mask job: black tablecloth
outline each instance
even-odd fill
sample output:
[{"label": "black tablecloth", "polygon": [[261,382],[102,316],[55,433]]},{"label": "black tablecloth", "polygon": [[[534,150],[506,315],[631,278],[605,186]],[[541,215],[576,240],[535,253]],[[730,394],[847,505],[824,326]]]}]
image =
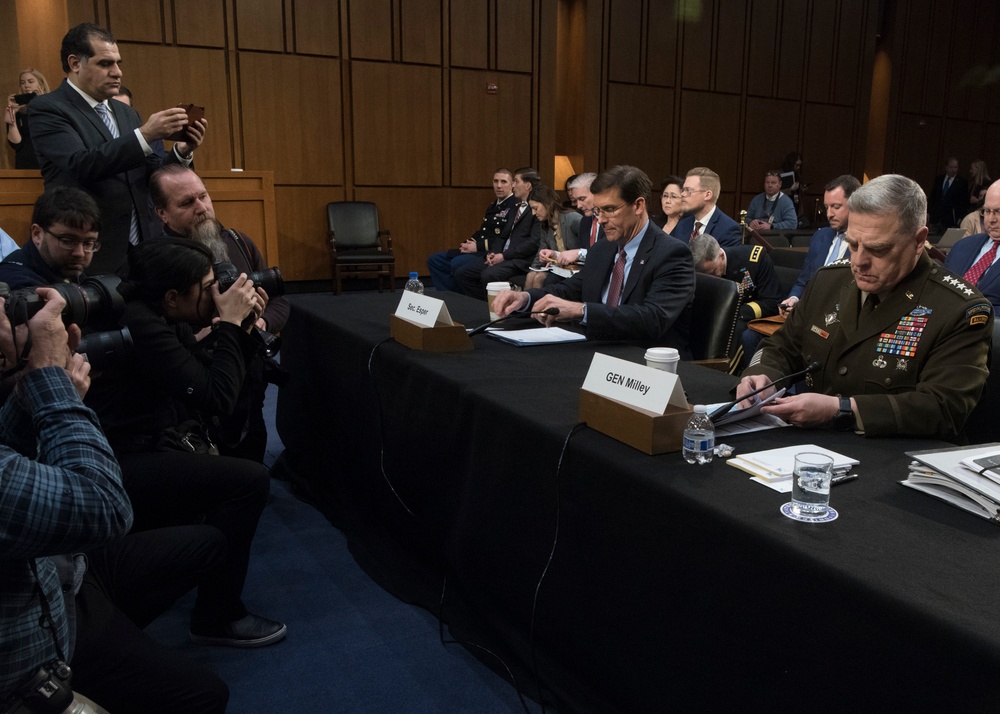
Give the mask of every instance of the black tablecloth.
[{"label": "black tablecloth", "polygon": [[[388,322],[400,295],[292,296],[292,315],[283,336],[282,363],[293,375],[278,397],[278,428],[286,449],[281,465],[306,484],[334,522],[347,533],[358,561],[383,585],[409,602],[440,610],[456,635],[490,648],[512,667],[523,691],[537,698],[536,674],[547,700],[576,711],[728,710],[736,706],[791,710],[993,708],[991,685],[1000,670],[1000,623],[994,615],[1000,528],[898,485],[906,473],[906,450],[933,448],[937,443],[902,439],[866,439],[854,434],[786,428],[729,438],[739,452],[813,442],[860,459],[860,479],[835,488],[831,500],[841,517],[828,525],[801,525],[778,513],[788,496],[769,490],[718,459],[707,467],[687,465],[677,453],[651,457],[583,426],[576,430],[580,388],[595,350],[641,363],[643,348],[606,342],[518,348],[481,335],[472,353],[440,354],[413,351],[388,339]],[[679,372],[691,403],[724,401],[734,379],[682,362]],[[453,318],[472,326],[487,319],[485,303],[443,293]]]}]

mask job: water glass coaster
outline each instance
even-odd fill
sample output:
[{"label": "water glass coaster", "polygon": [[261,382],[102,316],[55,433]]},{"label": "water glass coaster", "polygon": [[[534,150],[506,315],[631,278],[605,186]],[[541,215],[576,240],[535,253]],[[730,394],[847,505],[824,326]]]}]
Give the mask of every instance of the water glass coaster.
[{"label": "water glass coaster", "polygon": [[832,507],[828,507],[827,512],[819,516],[814,516],[797,513],[793,510],[793,505],[790,501],[781,506],[780,510],[782,514],[791,519],[802,522],[811,523],[825,523],[833,521],[837,519],[839,515],[837,511]]}]

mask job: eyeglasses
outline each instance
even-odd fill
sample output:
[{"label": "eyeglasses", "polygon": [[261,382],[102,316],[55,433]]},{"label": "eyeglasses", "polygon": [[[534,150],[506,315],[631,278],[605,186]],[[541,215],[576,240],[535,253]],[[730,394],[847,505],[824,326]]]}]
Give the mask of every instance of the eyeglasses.
[{"label": "eyeglasses", "polygon": [[593,216],[597,218],[604,215],[610,218],[627,206],[632,204],[624,203],[612,209],[605,208],[603,209],[596,207],[593,208]]},{"label": "eyeglasses", "polygon": [[979,213],[982,218],[993,217],[1000,217],[1000,209],[980,209]]},{"label": "eyeglasses", "polygon": [[663,193],[662,198],[674,200],[678,200],[682,197],[681,196],[680,194],[668,193]]},{"label": "eyeglasses", "polygon": [[707,192],[707,189],[699,189],[688,187],[683,187],[681,191],[682,196],[687,196],[693,193],[702,192],[702,193]]},{"label": "eyeglasses", "polygon": [[42,230],[54,238],[62,248],[68,251],[74,251],[78,246],[82,246],[83,250],[88,253],[99,252],[101,245],[100,240],[78,240],[64,236],[55,234],[48,230],[43,228]]}]

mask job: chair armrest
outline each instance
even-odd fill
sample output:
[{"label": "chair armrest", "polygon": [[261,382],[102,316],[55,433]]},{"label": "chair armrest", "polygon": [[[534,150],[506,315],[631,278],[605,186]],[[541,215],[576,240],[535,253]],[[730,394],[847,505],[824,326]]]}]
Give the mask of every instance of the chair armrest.
[{"label": "chair armrest", "polygon": [[707,367],[719,371],[728,372],[729,366],[729,360],[725,358],[711,358],[713,359],[693,360],[692,363]]}]

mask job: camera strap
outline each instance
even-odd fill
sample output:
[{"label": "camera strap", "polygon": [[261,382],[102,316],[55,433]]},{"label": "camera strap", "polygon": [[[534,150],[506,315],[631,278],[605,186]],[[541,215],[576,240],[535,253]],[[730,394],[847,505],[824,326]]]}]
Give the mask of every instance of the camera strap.
[{"label": "camera strap", "polygon": [[31,558],[29,561],[31,570],[35,581],[35,592],[37,593],[42,611],[42,615],[39,618],[39,626],[50,633],[54,644],[57,655],[60,660],[65,662],[66,658],[56,634],[55,625],[52,619],[50,606],[47,597],[42,589],[35,559]]},{"label": "camera strap", "polygon": [[233,229],[227,229],[227,231],[231,236],[239,249],[250,271],[254,271],[255,269],[254,262],[244,239],[241,234]]}]

